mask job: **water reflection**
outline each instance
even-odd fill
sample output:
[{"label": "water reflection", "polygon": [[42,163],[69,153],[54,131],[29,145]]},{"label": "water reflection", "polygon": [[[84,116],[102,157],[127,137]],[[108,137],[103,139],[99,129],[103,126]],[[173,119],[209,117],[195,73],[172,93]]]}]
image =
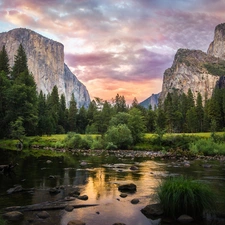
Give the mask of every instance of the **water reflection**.
[{"label": "water reflection", "polygon": [[[33,155],[20,153],[21,158],[15,153],[3,151],[1,154],[0,165],[15,157],[19,165],[16,169],[16,176],[11,179],[0,174],[0,209],[9,206],[34,204],[47,201],[53,201],[63,199],[75,188],[79,188],[82,195],[87,195],[89,200],[85,201],[77,199],[68,204],[98,204],[98,206],[86,208],[75,209],[71,212],[62,211],[51,211],[51,220],[47,221],[46,224],[65,225],[71,220],[75,218],[85,221],[87,225],[92,224],[104,225],[119,222],[131,225],[135,225],[139,224],[146,225],[159,223],[159,221],[152,221],[147,218],[139,211],[148,204],[157,202],[155,194],[157,188],[160,182],[168,176],[187,175],[210,184],[215,191],[220,197],[218,203],[223,210],[225,207],[225,191],[223,188],[225,181],[225,168],[224,163],[212,162],[212,167],[207,169],[202,167],[202,161],[193,161],[188,168],[184,167],[182,163],[169,161],[157,161],[142,159],[137,162],[130,160],[126,160],[114,161],[114,165],[105,158],[97,157],[92,158],[88,157],[85,158],[67,154],[54,157]],[[133,183],[137,185],[137,192],[129,195],[125,198],[121,198],[118,190],[118,186],[126,183]],[[25,193],[19,193],[11,195],[6,195],[6,191],[16,184],[20,184],[25,188],[35,188],[35,192]],[[49,189],[54,187],[60,187],[60,193],[56,195],[49,195]],[[131,199],[137,198],[141,201],[136,205],[131,204]],[[79,165],[81,160],[87,160],[87,166],[83,167]],[[36,219],[35,213],[31,213],[28,218]],[[129,168],[134,165],[139,169],[134,171]],[[51,163],[46,162],[50,159]]]}]

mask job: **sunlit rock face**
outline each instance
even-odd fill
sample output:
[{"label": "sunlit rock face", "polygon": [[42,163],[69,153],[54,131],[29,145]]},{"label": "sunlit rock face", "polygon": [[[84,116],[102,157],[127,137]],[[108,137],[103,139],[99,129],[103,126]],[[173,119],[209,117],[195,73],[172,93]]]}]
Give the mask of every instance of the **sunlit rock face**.
[{"label": "sunlit rock face", "polygon": [[70,70],[64,62],[64,46],[60,43],[49,39],[31,30],[23,28],[17,28],[19,29],[14,29],[8,32],[0,33],[0,49],[4,44],[9,57],[10,63],[11,68],[14,63],[14,57],[17,53],[17,50],[20,44],[22,44],[25,50],[27,57],[28,67],[30,71],[33,75],[36,83],[38,91],[42,90],[45,95],[49,94],[52,90],[55,85],[58,87],[59,95],[64,94],[66,99],[67,107],[71,98],[73,92],[77,103],[77,106],[80,108],[83,104],[86,108],[89,104],[90,100],[89,94],[86,88],[76,77]]},{"label": "sunlit rock face", "polygon": [[203,100],[212,96],[213,91],[216,86],[221,75],[225,75],[225,57],[225,24],[219,24],[215,29],[214,41],[210,45],[208,49],[207,54],[199,50],[179,49],[176,54],[171,68],[167,69],[164,73],[163,81],[162,90],[160,97],[160,101],[164,102],[168,92],[172,92],[176,90],[180,93],[187,93],[190,88],[196,100],[198,92],[202,95]]},{"label": "sunlit rock face", "polygon": [[210,55],[214,55],[212,56],[218,57],[224,60],[225,60],[225,23],[224,23],[216,26],[214,34],[214,40],[210,45],[207,52]]},{"label": "sunlit rock face", "polygon": [[172,92],[176,89],[179,93],[183,93],[187,94],[187,93],[190,88],[196,100],[197,94],[200,93],[204,101],[205,98],[210,98],[212,94],[216,84],[219,78],[219,76],[214,75],[210,74],[205,66],[206,64],[217,63],[217,58],[210,56],[203,52],[199,50],[179,49],[176,54],[174,60],[172,67],[168,69],[164,72],[162,91],[160,97],[160,101],[164,102],[168,92]]}]

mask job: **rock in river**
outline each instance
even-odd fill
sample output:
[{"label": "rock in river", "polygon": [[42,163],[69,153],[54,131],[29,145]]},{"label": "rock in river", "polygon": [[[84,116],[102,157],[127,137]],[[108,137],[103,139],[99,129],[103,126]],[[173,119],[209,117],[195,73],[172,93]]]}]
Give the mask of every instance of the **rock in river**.
[{"label": "rock in river", "polygon": [[130,192],[131,193],[136,192],[136,185],[132,183],[130,184],[120,185],[118,188],[119,191],[124,192]]},{"label": "rock in river", "polygon": [[67,225],[85,225],[87,224],[82,221],[78,220],[72,220],[68,222]]},{"label": "rock in river", "polygon": [[162,208],[160,204],[150,204],[152,205],[147,205],[145,208],[141,209],[141,212],[148,218],[155,219],[160,217],[163,213],[163,212]]},{"label": "rock in river", "polygon": [[17,211],[11,211],[13,212],[8,212],[4,214],[3,215],[3,219],[9,220],[12,221],[18,221],[23,219],[24,217],[24,216],[21,212]]}]

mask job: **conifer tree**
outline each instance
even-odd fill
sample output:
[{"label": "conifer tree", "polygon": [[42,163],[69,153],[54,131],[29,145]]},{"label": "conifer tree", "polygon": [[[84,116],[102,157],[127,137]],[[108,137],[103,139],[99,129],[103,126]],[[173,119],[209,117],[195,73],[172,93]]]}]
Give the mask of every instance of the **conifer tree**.
[{"label": "conifer tree", "polygon": [[20,44],[18,49],[17,51],[17,55],[15,56],[14,67],[13,65],[11,76],[14,81],[20,74],[21,73],[25,71],[28,71],[27,58],[25,51],[22,45],[23,44]]},{"label": "conifer tree", "polygon": [[72,93],[71,100],[70,99],[70,104],[68,112],[68,117],[69,131],[71,131],[75,132],[76,130],[77,114],[78,110],[77,109],[76,101],[75,100],[74,93]]},{"label": "conifer tree", "polygon": [[9,61],[8,55],[5,48],[5,44],[2,48],[2,50],[0,52],[0,72],[3,71],[7,74],[5,75],[9,75],[10,74],[10,70]]}]

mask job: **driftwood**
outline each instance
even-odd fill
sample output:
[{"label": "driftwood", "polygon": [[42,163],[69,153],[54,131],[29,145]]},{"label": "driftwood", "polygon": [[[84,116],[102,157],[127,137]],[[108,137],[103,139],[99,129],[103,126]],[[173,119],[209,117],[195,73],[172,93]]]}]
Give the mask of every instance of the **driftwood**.
[{"label": "driftwood", "polygon": [[68,205],[73,207],[74,208],[78,208],[91,207],[99,205],[97,204],[78,204],[80,205],[73,204],[69,204],[65,201],[64,201],[60,200],[62,201],[46,202],[31,205],[23,206],[14,206],[5,208],[5,211],[9,212],[10,211],[34,211],[51,210],[59,210],[63,209]]},{"label": "driftwood", "polygon": [[6,175],[10,174],[12,171],[14,174],[13,168],[19,164],[13,164],[11,163],[7,165],[0,165],[0,172]]}]

